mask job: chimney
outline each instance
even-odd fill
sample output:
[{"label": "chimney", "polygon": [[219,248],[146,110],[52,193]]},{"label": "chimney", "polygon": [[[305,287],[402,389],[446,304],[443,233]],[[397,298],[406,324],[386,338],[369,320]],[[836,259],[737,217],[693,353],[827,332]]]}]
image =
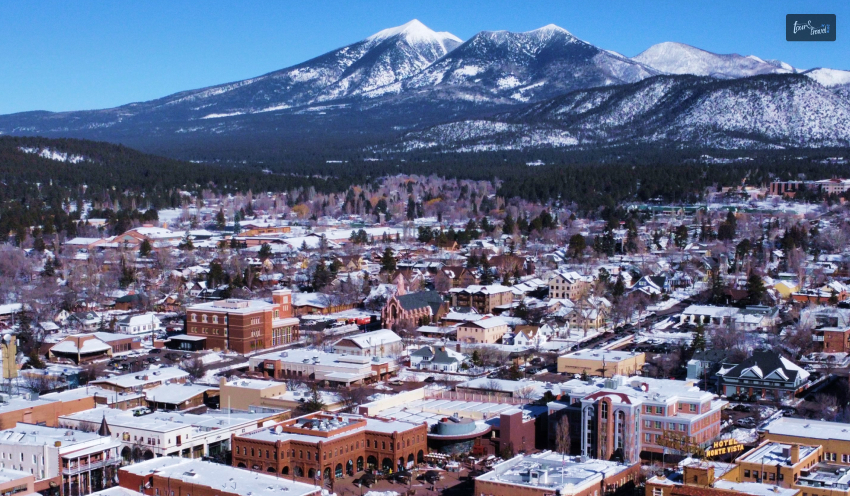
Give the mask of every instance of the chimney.
[{"label": "chimney", "polygon": [[800,445],[798,444],[793,444],[791,447],[791,459],[792,465],[796,465],[800,460]]},{"label": "chimney", "polygon": [[458,343],[456,343],[456,352],[460,353],[461,351],[461,345],[458,341]]}]

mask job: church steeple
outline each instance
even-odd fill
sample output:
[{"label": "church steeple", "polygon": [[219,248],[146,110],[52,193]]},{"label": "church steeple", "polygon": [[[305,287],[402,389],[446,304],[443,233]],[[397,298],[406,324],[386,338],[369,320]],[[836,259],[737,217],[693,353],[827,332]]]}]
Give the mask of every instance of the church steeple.
[{"label": "church steeple", "polygon": [[100,436],[111,436],[111,432],[108,425],[104,413],[100,427],[97,432]]}]

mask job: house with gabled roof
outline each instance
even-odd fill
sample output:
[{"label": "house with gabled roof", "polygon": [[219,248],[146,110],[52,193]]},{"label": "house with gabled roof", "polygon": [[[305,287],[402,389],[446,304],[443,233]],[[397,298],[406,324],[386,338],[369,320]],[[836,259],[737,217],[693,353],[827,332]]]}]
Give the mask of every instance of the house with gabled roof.
[{"label": "house with gabled roof", "polygon": [[802,389],[808,381],[809,373],[788,359],[773,351],[756,351],[748,358],[736,365],[724,366],[717,374],[721,379],[721,392],[728,396],[739,394],[779,400],[793,397],[795,393]]},{"label": "house with gabled roof", "polygon": [[410,354],[410,359],[411,367],[421,370],[427,370],[443,372],[457,372],[464,359],[463,354],[446,348],[445,346],[430,346],[425,346]]}]

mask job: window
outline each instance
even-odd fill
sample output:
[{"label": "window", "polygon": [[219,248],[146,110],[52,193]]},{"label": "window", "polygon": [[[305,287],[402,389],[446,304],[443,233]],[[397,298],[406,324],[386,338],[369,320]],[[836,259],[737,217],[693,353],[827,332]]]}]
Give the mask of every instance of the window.
[{"label": "window", "polygon": [[679,424],[679,431],[683,432],[686,431],[686,424]]},{"label": "window", "polygon": [[652,496],[663,496],[663,489],[659,488],[653,488],[652,492]]},{"label": "window", "polygon": [[664,412],[664,411],[663,407],[657,406],[655,408],[655,413],[658,414],[663,414]]},{"label": "window", "polygon": [[204,314],[202,316],[202,322],[206,323],[207,321],[207,316],[208,315]]},{"label": "window", "polygon": [[647,433],[645,435],[645,441],[647,442],[651,442],[651,434]]},{"label": "window", "polygon": [[744,473],[744,477],[745,477],[749,478],[750,476],[750,470],[745,470]]},{"label": "window", "polygon": [[217,315],[213,315],[212,318],[212,322],[215,324],[219,323],[218,322],[218,317]]},{"label": "window", "polygon": [[[193,322],[197,322],[197,314],[193,313],[191,316],[192,323]],[[157,491],[158,493],[158,490]]]},{"label": "window", "polygon": [[654,423],[654,427],[657,429],[662,429],[662,422],[660,421],[655,421]]},{"label": "window", "polygon": [[696,405],[694,404],[690,404],[689,407],[690,412],[696,412]]}]

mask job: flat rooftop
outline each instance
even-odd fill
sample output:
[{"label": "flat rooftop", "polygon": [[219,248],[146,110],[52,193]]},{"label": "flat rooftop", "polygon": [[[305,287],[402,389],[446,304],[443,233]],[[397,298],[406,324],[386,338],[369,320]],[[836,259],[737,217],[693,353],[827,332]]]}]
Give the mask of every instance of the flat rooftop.
[{"label": "flat rooftop", "polygon": [[[792,466],[790,453],[791,445],[774,442],[767,442],[749,452],[737,461],[743,462],[774,466],[781,465]],[[815,452],[818,447],[810,446],[800,445],[800,461]]]},{"label": "flat rooftop", "polygon": [[763,428],[768,434],[772,434],[816,439],[821,440],[833,440],[850,441],[850,424],[817,420],[803,419],[783,417],[779,417],[768,424]]},{"label": "flat rooftop", "polygon": [[561,454],[548,451],[530,455],[520,455],[494,466],[492,471],[476,478],[476,480],[542,489],[560,490],[563,495],[575,494],[599,483],[606,478],[629,469],[631,467],[616,462],[592,459],[584,462],[577,461],[578,457],[570,457],[565,461]]},{"label": "flat rooftop", "polygon": [[563,355],[558,358],[565,358],[587,360],[602,361],[603,359],[607,362],[616,362],[644,355],[644,353],[640,352],[615,351],[609,350],[584,349]]},{"label": "flat rooftop", "polygon": [[289,496],[305,496],[321,493],[320,487],[238,468],[195,459],[189,459],[174,457],[161,457],[123,467],[120,471],[142,476],[156,474],[164,478],[179,480],[184,482],[212,488],[218,491],[245,496],[278,496],[282,494]]}]

